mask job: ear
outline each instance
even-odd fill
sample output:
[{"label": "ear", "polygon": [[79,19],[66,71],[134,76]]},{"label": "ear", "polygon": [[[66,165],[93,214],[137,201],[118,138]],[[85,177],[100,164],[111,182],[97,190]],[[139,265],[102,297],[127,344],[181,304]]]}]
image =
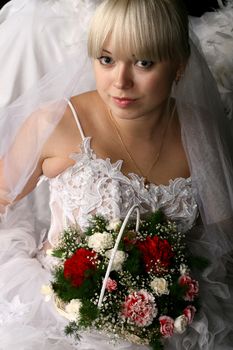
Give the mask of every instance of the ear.
[{"label": "ear", "polygon": [[186,61],[185,63],[183,62],[181,63],[179,63],[176,71],[175,82],[177,85],[179,81],[183,75],[185,70],[186,65]]}]

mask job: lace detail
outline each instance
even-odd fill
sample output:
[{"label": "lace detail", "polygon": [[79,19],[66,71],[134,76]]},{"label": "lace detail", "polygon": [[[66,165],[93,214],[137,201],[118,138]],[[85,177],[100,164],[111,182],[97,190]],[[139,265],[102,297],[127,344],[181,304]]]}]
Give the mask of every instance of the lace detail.
[{"label": "lace detail", "polygon": [[191,179],[178,178],[174,180],[170,180],[168,185],[159,185],[151,184],[149,191],[144,187],[143,178],[133,173],[127,177],[121,171],[122,163],[121,159],[115,163],[111,163],[110,159],[103,159],[97,158],[90,145],[91,137],[85,137],[81,146],[81,152],[78,154],[72,154],[71,158],[75,160],[75,164],[67,169],[56,177],[50,180],[52,223],[48,236],[49,240],[52,244],[56,244],[59,235],[65,226],[70,225],[77,225],[83,229],[87,226],[88,222],[92,215],[96,214],[100,214],[110,219],[123,218],[132,205],[137,204],[140,208],[142,214],[150,211],[154,211],[160,208],[164,211],[167,217],[173,220],[176,220],[181,230],[186,230],[191,228],[198,214],[197,205],[195,201],[191,185]]}]

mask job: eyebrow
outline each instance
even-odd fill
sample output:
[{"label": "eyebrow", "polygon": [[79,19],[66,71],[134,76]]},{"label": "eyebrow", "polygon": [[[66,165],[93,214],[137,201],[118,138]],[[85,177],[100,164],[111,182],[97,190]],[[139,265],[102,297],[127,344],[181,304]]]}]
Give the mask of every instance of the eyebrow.
[{"label": "eyebrow", "polygon": [[113,54],[111,52],[105,49],[102,49],[102,52],[105,52],[109,54]]},{"label": "eyebrow", "polygon": [[[109,51],[105,49],[101,49],[103,50],[101,51],[112,55],[112,52]],[[134,59],[136,57],[133,53],[132,56]]]}]

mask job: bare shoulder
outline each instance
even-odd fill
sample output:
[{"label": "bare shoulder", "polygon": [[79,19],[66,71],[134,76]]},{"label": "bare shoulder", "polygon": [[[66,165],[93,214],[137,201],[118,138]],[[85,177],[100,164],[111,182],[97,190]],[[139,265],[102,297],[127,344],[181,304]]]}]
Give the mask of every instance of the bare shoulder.
[{"label": "bare shoulder", "polygon": [[72,106],[68,105],[63,116],[44,146],[43,153],[43,173],[49,177],[53,177],[57,175],[73,164],[74,161],[70,158],[71,153],[80,153],[80,146],[82,142],[82,137],[77,121],[76,123],[75,113],[77,117],[82,130],[85,136],[93,135],[93,131],[95,127],[94,121],[96,120],[95,115],[96,111],[99,110],[100,98],[97,93],[98,92],[93,91],[72,97],[70,100]]},{"label": "bare shoulder", "polygon": [[102,116],[104,116],[106,112],[106,107],[102,100],[97,91],[90,91],[71,98],[71,102],[76,112],[81,125],[85,135],[88,136],[94,136],[98,132],[98,128],[102,126],[103,122]]},{"label": "bare shoulder", "polygon": [[70,99],[71,104],[72,105],[68,104],[64,114],[48,140],[45,147],[46,152],[48,157],[55,156],[58,154],[64,154],[69,153],[71,149],[75,148],[75,144],[76,145],[82,141],[82,139],[79,128],[76,121],[76,115],[80,123],[81,127],[85,132],[87,120],[90,119],[89,115],[91,115],[95,105],[98,98],[97,93],[94,91],[75,96]]},{"label": "bare shoulder", "polygon": [[103,107],[103,103],[97,91],[89,91],[71,98],[71,102],[75,109],[78,114],[82,119],[82,115],[88,116],[92,116],[92,114],[93,114],[102,107]]}]

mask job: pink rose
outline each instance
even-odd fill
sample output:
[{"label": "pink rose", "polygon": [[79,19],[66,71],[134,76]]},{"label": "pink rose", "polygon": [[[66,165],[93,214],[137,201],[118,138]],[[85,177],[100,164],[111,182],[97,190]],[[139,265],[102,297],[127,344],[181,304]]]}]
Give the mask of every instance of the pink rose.
[{"label": "pink rose", "polygon": [[153,295],[144,290],[140,290],[140,291],[132,293],[125,298],[125,301],[122,306],[122,315],[123,319],[127,319],[130,323],[135,324],[140,327],[149,326],[153,321],[153,320],[157,315],[158,310],[157,310],[155,302]]},{"label": "pink rose", "polygon": [[189,275],[182,275],[179,279],[179,284],[182,286],[186,286],[187,288],[186,293],[184,297],[184,300],[191,301],[193,301],[196,296],[197,298],[197,296],[199,292],[199,285],[197,281],[192,279]]},{"label": "pink rose", "polygon": [[116,290],[117,288],[117,282],[114,280],[113,280],[109,277],[107,281],[106,288],[108,292],[111,292]]},{"label": "pink rose", "polygon": [[194,316],[196,312],[196,308],[194,306],[190,305],[186,307],[183,311],[183,313],[186,317],[188,321],[188,324],[191,324],[193,320]]},{"label": "pink rose", "polygon": [[160,330],[161,334],[165,337],[171,337],[173,335],[174,331],[174,321],[171,317],[167,316],[163,316],[159,317],[160,326]]}]

